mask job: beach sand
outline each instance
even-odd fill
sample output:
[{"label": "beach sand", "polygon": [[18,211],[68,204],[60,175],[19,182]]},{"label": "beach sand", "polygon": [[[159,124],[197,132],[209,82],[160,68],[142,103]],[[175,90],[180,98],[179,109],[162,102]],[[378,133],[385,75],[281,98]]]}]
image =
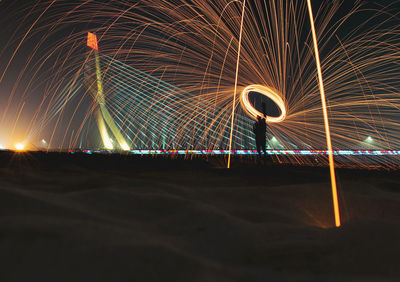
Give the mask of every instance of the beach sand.
[{"label": "beach sand", "polygon": [[223,169],[224,161],[220,158],[175,159],[168,157],[130,157],[118,155],[53,154],[37,153],[16,154],[3,151],[0,155],[0,278],[4,281],[200,281],[400,281],[400,173],[396,171],[378,171],[338,169],[337,176],[343,225],[339,228],[334,228],[329,172],[329,168],[279,165],[234,158],[232,170]]}]

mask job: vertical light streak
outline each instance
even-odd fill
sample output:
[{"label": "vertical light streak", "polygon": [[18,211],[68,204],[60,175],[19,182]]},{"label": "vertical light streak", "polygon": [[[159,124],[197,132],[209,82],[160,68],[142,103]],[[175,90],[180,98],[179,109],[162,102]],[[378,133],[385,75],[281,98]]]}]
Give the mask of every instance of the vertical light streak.
[{"label": "vertical light streak", "polygon": [[335,220],[335,224],[338,228],[341,224],[340,219],[340,215],[337,190],[335,174],[334,165],[334,161],[331,140],[329,125],[326,103],[326,99],[324,89],[322,74],[319,55],[317,40],[314,23],[313,15],[312,11],[311,0],[307,0],[308,7],[313,38],[314,48],[315,52],[315,56],[317,68],[319,85],[321,97],[323,112],[326,135],[326,138],[328,150],[329,162],[331,179],[332,193],[334,210]]},{"label": "vertical light streak", "polygon": [[239,38],[238,47],[238,51],[236,68],[235,83],[234,91],[233,104],[232,111],[231,128],[229,142],[229,150],[227,167],[228,169],[230,168],[231,154],[232,142],[234,123],[234,117],[236,100],[237,84],[238,80],[239,64],[240,59],[241,43],[243,30],[243,26],[244,16],[245,10],[246,0],[244,0],[242,6],[242,14],[241,21]]},{"label": "vertical light streak", "polygon": [[[81,32],[70,32],[71,24],[78,25],[90,17],[104,37],[105,51],[100,59],[100,64],[108,69],[100,71],[106,103],[98,110],[106,131],[115,147],[119,146],[106,122],[107,112],[131,148],[152,148],[163,145],[167,149],[226,149],[224,155],[228,155],[228,147],[231,139],[231,154],[237,154],[232,149],[253,147],[252,120],[245,111],[231,112],[239,104],[238,95],[232,107],[233,94],[240,95],[242,86],[258,83],[284,92],[285,104],[292,108],[284,125],[273,127],[273,133],[281,143],[271,144],[276,148],[327,148],[326,133],[321,121],[321,95],[304,95],[315,87],[316,68],[313,53],[308,51],[309,45],[299,43],[306,35],[311,35],[307,14],[307,1],[295,1],[279,0],[246,2],[240,54],[238,58],[238,44],[244,0],[204,1],[200,0],[154,1],[141,1],[144,5],[132,6],[127,1],[117,0],[103,8],[99,1],[86,0],[81,3],[64,5],[61,1],[54,1],[54,5],[41,17],[42,12],[53,0],[35,6],[27,16],[30,20],[41,16],[26,38],[37,38],[38,42],[29,53],[10,94],[10,101],[25,102],[26,96],[43,94],[43,103],[37,108],[34,118],[30,121],[28,137],[42,133],[48,125],[52,131],[51,139],[63,130],[62,147],[72,127],[78,129],[74,144],[82,143],[84,139],[90,144],[88,117],[95,117],[96,107],[86,111],[86,103],[80,103],[87,98],[79,89],[81,80],[88,87],[86,92],[94,98],[94,107],[97,99],[93,52],[87,59],[90,63],[82,62]],[[400,130],[397,116],[399,112],[398,83],[392,78],[400,75],[398,66],[400,50],[399,33],[393,10],[382,7],[361,25],[351,30],[342,43],[337,32],[349,19],[365,9],[357,5],[340,17],[337,13],[340,5],[323,5],[320,10],[324,12],[318,27],[320,34],[325,34],[324,44],[319,43],[318,49],[330,48],[323,79],[332,100],[335,115],[329,115],[330,127],[335,134],[335,145],[343,149],[355,146],[365,149],[363,139],[371,135],[376,141],[374,149],[389,149],[396,146]],[[387,158],[361,159],[350,155],[346,158],[335,157],[335,166],[370,167],[396,167],[396,162]],[[315,164],[311,158],[303,158],[299,153],[289,159],[276,153],[275,161],[299,164]],[[17,48],[30,47],[18,44],[25,33],[16,32],[7,42],[14,42]],[[240,66],[241,79],[234,94],[236,66]],[[88,46],[98,51],[97,38],[93,37]],[[58,31],[70,33],[66,38],[53,38]],[[67,127],[60,128],[61,121],[69,122]],[[3,82],[12,82],[6,74]],[[140,65],[140,72],[131,66]],[[35,125],[38,116],[41,124]],[[383,147],[384,142],[388,142],[388,148]],[[66,106],[74,112],[66,112]],[[374,98],[378,92],[380,99]]]}]

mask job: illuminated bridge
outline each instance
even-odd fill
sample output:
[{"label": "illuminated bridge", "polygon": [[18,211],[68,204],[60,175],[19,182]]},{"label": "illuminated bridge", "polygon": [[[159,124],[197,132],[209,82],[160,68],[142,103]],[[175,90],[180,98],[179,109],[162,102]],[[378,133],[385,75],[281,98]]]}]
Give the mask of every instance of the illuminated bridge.
[{"label": "illuminated bridge", "polygon": [[[232,108],[230,101],[226,101],[226,105],[217,104],[213,97],[203,97],[197,93],[188,93],[162,80],[105,55],[100,56],[95,35],[89,33],[88,46],[92,48],[85,67],[85,74],[84,85],[92,99],[93,106],[92,108],[103,144],[103,148],[108,149],[136,150],[141,149],[176,149],[191,150],[224,149],[229,146],[230,123]],[[254,147],[254,139],[252,128],[254,121],[240,108],[235,117],[233,140],[233,149],[248,149]],[[278,148],[282,146],[276,138],[271,146]]]},{"label": "illuminated bridge", "polygon": [[[69,148],[72,154],[78,148],[90,152],[101,152],[105,150],[128,151],[132,154],[147,155],[228,155],[232,108],[232,92],[227,95],[209,94],[198,86],[193,86],[193,91],[186,91],[170,83],[163,79],[163,71],[159,69],[144,72],[100,52],[96,36],[89,33],[88,46],[82,71],[77,73],[76,80],[71,80],[61,87],[40,123],[42,129],[47,127],[49,123],[59,118],[64,110],[67,121],[69,112],[65,109],[65,105],[72,107],[74,114],[80,109],[86,115],[82,120],[81,115],[76,114],[79,123],[67,128],[71,134],[68,142],[62,142],[64,149]],[[284,102],[274,90],[260,85],[250,85],[240,90],[235,109],[235,115],[231,153],[237,155],[256,155],[253,129],[254,117],[260,113],[260,109],[251,108],[254,101],[250,101],[250,93],[256,91],[269,98],[278,106],[280,115],[267,117],[269,125],[267,133],[267,154],[279,156],[295,156],[292,162],[305,163],[308,156],[319,156],[323,158],[328,154],[320,121],[316,119],[312,119],[309,127],[302,127],[307,123],[300,119],[290,120],[293,127],[288,127],[287,119],[274,128],[273,122],[279,122],[284,119],[287,110]],[[350,160],[355,163],[366,162],[364,157],[376,159],[378,163],[392,164],[398,160],[399,152],[396,148],[371,137],[360,139],[343,134],[336,136],[333,154]],[[89,111],[86,104],[80,101],[90,101]],[[335,125],[335,131],[343,127]]]}]

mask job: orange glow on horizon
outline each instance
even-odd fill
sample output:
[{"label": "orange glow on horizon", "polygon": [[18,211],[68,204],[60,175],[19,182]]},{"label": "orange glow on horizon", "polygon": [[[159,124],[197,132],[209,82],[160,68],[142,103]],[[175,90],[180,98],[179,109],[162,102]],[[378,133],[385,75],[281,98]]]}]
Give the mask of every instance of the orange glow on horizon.
[{"label": "orange glow on horizon", "polygon": [[236,105],[236,96],[238,80],[239,66],[241,48],[241,44],[242,38],[243,28],[244,16],[246,4],[246,0],[244,0],[242,4],[242,12],[240,29],[239,40],[238,51],[236,65],[235,85],[234,90],[233,104],[232,111],[231,128],[230,132],[229,145],[229,150],[227,166],[228,170],[230,167],[231,157],[232,141],[234,125],[234,118]]},{"label": "orange glow on horizon", "polygon": [[15,146],[14,145],[16,151],[23,151],[25,149],[25,145],[22,143],[16,143]]}]

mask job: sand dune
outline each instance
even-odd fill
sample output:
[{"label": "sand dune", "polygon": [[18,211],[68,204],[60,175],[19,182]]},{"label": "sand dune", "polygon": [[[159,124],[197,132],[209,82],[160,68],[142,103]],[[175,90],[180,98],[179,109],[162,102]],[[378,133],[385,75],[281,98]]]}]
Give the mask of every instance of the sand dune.
[{"label": "sand dune", "polygon": [[131,158],[111,156],[80,156],[32,154],[22,157],[3,153],[0,183],[0,252],[2,281],[289,281],[398,281],[400,273],[399,261],[400,247],[400,178],[398,172],[338,170],[343,226],[339,229],[333,228],[328,169],[286,166],[262,165],[236,160],[235,168],[228,170],[217,168],[213,160],[175,160],[160,158]]}]

